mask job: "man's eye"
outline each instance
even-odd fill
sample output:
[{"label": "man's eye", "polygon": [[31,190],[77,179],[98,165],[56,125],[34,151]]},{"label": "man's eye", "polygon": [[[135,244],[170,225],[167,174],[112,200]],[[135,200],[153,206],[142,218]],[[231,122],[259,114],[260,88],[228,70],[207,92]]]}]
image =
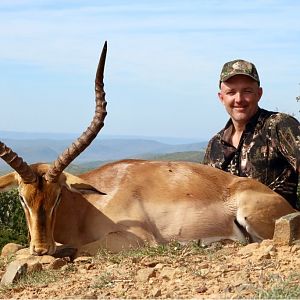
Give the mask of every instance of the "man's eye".
[{"label": "man's eye", "polygon": [[234,91],[230,91],[225,94],[232,96],[236,93]]}]

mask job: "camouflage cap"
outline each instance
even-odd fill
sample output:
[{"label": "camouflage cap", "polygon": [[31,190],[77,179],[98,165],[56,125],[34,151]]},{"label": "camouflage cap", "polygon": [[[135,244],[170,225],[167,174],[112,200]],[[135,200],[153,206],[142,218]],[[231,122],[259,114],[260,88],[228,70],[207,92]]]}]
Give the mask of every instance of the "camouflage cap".
[{"label": "camouflage cap", "polygon": [[250,77],[259,83],[257,84],[260,85],[260,82],[256,67],[253,63],[244,60],[238,59],[236,60],[230,61],[224,64],[220,76],[219,87],[221,84],[221,82],[225,82],[226,81],[230,78],[236,75],[245,75]]}]

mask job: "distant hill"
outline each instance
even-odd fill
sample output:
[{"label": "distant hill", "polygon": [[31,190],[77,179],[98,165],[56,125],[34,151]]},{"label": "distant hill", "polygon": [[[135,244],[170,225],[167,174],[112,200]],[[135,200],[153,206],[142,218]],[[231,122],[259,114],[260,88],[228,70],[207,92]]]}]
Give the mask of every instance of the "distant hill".
[{"label": "distant hill", "polygon": [[[77,165],[80,170],[96,164],[100,165],[106,162],[128,158],[156,159],[181,160],[190,160],[201,161],[201,151],[203,152],[208,142],[203,142],[180,144],[170,144],[148,139],[118,138],[108,139],[97,139],[78,157],[74,160],[72,165],[75,170]],[[6,138],[0,137],[3,142],[24,159],[27,163],[44,162],[53,162],[61,152],[75,140],[73,139],[53,139],[49,138],[45,139],[39,138],[17,138],[17,135],[9,135],[6,133]],[[10,168],[4,161],[0,160],[0,172],[6,171]],[[189,159],[184,159],[183,156],[189,156]],[[195,158],[190,158],[192,152]],[[8,136],[14,136],[14,138],[8,138]],[[199,151],[199,158],[197,158],[197,154]]]},{"label": "distant hill", "polygon": [[[23,140],[38,140],[36,139],[45,140],[73,140],[78,137],[81,132],[77,133],[58,133],[36,132],[24,132],[6,131],[0,130],[0,140],[6,139]],[[109,135],[101,134],[95,139],[108,140],[116,139],[123,140],[152,140],[168,144],[184,144],[195,143],[199,142],[199,139],[192,138],[188,138],[170,137],[152,136],[152,137],[147,136],[115,135]]]},{"label": "distant hill", "polygon": [[140,157],[142,158],[151,160],[155,160],[174,161],[183,161],[198,162],[202,162],[202,159],[203,161],[205,151],[203,150],[201,151],[193,151],[179,152],[169,153],[158,155],[147,155]]}]

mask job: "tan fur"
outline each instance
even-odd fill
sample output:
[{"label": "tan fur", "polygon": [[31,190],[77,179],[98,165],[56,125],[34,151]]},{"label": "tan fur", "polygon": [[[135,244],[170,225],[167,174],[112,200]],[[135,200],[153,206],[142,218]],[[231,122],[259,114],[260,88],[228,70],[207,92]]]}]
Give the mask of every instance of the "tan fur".
[{"label": "tan fur", "polygon": [[[104,247],[114,251],[119,251],[124,248],[141,246],[145,243],[154,244],[177,240],[183,242],[194,240],[210,241],[228,239],[244,241],[245,237],[235,223],[235,218],[247,230],[254,240],[259,240],[272,237],[276,218],[295,211],[283,198],[262,184],[252,179],[236,177],[217,169],[199,164],[183,162],[165,162],[134,160],[125,160],[106,165],[77,177],[67,173],[62,173],[57,183],[49,183],[42,178],[49,166],[44,164],[36,164],[31,166],[39,178],[38,182],[31,184],[24,184],[18,177],[20,194],[26,202],[25,211],[31,235],[31,252],[37,254],[53,253],[55,249],[55,241],[77,247],[84,251]],[[0,177],[0,190],[6,189],[10,185],[16,184],[16,173]],[[61,202],[55,202],[61,194]]]}]

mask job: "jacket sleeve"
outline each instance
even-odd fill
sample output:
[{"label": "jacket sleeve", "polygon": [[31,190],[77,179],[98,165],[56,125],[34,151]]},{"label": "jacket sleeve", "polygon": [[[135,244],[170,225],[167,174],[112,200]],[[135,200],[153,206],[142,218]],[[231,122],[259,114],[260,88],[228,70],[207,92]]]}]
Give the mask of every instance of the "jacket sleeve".
[{"label": "jacket sleeve", "polygon": [[209,165],[211,161],[211,149],[212,141],[211,139],[208,143],[204,157],[202,163],[206,165]]},{"label": "jacket sleeve", "polygon": [[298,120],[286,114],[277,114],[275,126],[275,133],[277,136],[279,143],[277,146],[282,155],[284,156],[296,172],[300,173],[300,124]]}]

